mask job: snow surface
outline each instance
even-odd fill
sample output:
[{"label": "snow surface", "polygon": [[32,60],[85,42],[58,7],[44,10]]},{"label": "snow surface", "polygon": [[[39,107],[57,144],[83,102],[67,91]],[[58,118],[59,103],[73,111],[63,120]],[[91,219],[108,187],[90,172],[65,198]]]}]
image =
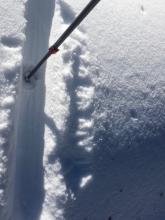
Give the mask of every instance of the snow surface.
[{"label": "snow surface", "polygon": [[12,159],[15,151],[15,147],[13,143],[14,129],[15,102],[17,90],[18,78],[20,73],[22,58],[22,48],[24,39],[24,35],[23,31],[25,24],[25,20],[23,16],[24,12],[24,6],[23,1],[5,0],[1,0],[0,5],[0,69],[0,219],[8,219],[8,214],[10,211],[8,204],[10,203],[9,194],[8,194],[13,186],[13,175],[15,174],[10,172],[10,171],[13,164]]},{"label": "snow surface", "polygon": [[165,2],[161,0],[110,0],[102,0],[94,10],[65,42],[58,53],[47,61],[38,72],[33,84],[29,86],[22,80],[22,74],[35,65],[47,50],[75,18],[77,13],[87,4],[88,0],[75,1],[71,0],[1,0],[0,5],[0,150],[0,219],[7,220],[116,220],[164,220],[165,216],[164,204],[165,200],[165,147],[165,107],[165,88],[164,65],[165,56],[164,29],[164,22]]}]

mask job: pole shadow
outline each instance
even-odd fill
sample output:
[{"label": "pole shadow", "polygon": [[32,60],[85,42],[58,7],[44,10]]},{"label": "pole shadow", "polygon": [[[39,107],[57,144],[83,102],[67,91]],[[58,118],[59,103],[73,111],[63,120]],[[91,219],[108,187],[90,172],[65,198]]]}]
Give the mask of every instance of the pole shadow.
[{"label": "pole shadow", "polygon": [[91,118],[91,115],[93,111],[93,106],[91,105],[87,110],[82,110],[78,108],[78,103],[79,99],[77,95],[77,88],[80,86],[84,86],[88,85],[88,86],[92,84],[90,78],[83,79],[79,77],[80,60],[80,56],[82,52],[81,47],[77,46],[73,52],[72,57],[72,72],[73,78],[66,80],[67,93],[70,99],[69,114],[66,120],[66,127],[64,133],[60,132],[60,131],[57,127],[55,122],[49,116],[45,115],[45,122],[56,138],[57,146],[54,152],[49,155],[49,162],[53,164],[58,157],[62,167],[62,171],[64,178],[68,191],[73,193],[75,196],[79,192],[80,188],[80,181],[82,177],[90,173],[92,166],[92,159],[91,154],[84,149],[84,148],[79,146],[79,142],[84,138],[76,134],[79,129],[79,119],[83,118],[87,120]]}]

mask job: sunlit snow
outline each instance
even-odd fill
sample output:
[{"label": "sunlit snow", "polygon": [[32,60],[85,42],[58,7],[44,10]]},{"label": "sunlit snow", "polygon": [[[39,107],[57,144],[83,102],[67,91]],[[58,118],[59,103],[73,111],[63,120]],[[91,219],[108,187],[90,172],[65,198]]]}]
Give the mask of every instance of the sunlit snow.
[{"label": "sunlit snow", "polygon": [[165,68],[165,34],[164,24],[165,4],[164,0],[101,0],[94,10],[61,46],[58,53],[50,57],[46,64],[41,67],[30,85],[26,84],[22,78],[23,74],[34,66],[44,55],[48,49],[63,32],[73,21],[89,0],[76,1],[72,0],[1,0],[0,5],[0,167],[0,219],[5,220],[119,220],[165,220],[164,202],[165,188],[164,184],[165,178],[165,80],[164,72]]}]

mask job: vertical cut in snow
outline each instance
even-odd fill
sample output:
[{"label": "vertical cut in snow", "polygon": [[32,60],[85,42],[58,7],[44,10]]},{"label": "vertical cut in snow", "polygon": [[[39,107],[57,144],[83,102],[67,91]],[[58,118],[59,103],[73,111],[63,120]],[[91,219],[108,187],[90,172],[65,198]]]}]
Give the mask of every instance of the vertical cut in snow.
[{"label": "vertical cut in snow", "polygon": [[[44,77],[46,65],[43,65],[38,72],[37,79],[34,88],[27,88],[23,82],[22,77],[20,79],[18,91],[15,121],[15,138],[13,144],[16,148],[14,157],[15,161],[15,166],[13,166],[13,177],[14,193],[9,197],[13,206],[12,214],[12,219],[22,220],[39,219],[41,214],[44,197],[44,173],[43,162],[44,140],[44,131],[45,117],[44,113],[45,99],[45,86]],[[35,65],[47,50],[52,19],[54,12],[55,0],[44,1],[46,0],[28,0],[26,6],[26,12],[25,14],[27,22],[25,33],[26,37],[23,52],[23,72],[31,65]]]}]

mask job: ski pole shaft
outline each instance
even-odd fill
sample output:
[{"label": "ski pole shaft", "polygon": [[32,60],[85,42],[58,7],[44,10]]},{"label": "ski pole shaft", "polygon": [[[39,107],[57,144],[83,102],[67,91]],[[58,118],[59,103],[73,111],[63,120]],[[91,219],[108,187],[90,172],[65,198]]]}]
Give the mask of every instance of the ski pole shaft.
[{"label": "ski pole shaft", "polygon": [[26,78],[24,79],[28,81],[29,79],[30,81],[30,79],[40,67],[45,61],[49,58],[50,54],[48,51],[47,53],[40,61],[29,73],[29,74],[25,76]]},{"label": "ski pole shaft", "polygon": [[49,50],[46,54],[34,68],[30,71],[28,75],[25,76],[25,80],[27,81],[31,80],[30,79],[36,72],[45,61],[53,54],[57,52],[59,47],[68,37],[76,28],[84,19],[93,9],[101,0],[91,0],[87,5],[76,18],[73,22],[59,38],[49,49]]},{"label": "ski pole shaft", "polygon": [[57,48],[63,43],[66,39],[75,29],[85,18],[92,10],[98,3],[101,0],[91,0],[88,4],[84,9],[77,17],[73,22],[61,36],[52,47]]}]

